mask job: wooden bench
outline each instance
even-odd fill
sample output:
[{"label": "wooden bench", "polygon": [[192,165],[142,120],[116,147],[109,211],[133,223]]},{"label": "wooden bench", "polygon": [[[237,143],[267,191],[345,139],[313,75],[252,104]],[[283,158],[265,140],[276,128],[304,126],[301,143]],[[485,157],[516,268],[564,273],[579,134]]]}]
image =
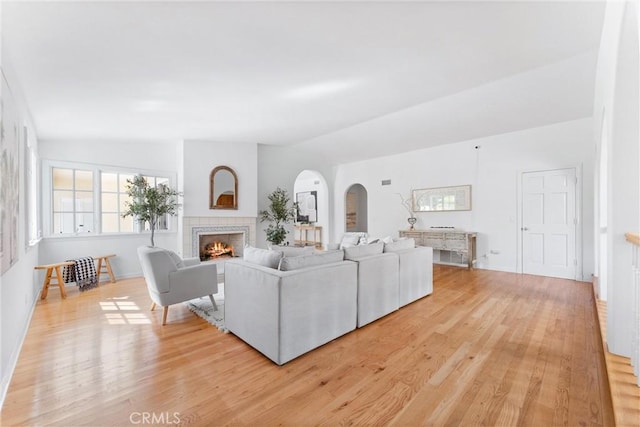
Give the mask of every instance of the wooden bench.
[{"label": "wooden bench", "polygon": [[[34,269],[39,270],[46,270],[45,277],[41,294],[41,299],[46,299],[48,294],[48,288],[51,286],[58,286],[62,298],[66,299],[66,293],[64,287],[64,282],[61,271],[61,267],[71,266],[75,264],[73,261],[65,261],[57,263],[36,266]],[[99,284],[101,275],[104,273],[108,274],[111,283],[115,283],[115,278],[108,258],[114,257],[116,255],[114,254],[92,257],[97,260],[96,275]],[[56,283],[51,283],[53,278]]]},{"label": "wooden bench", "polygon": [[[59,287],[62,299],[66,298],[66,293],[64,289],[64,283],[60,269],[61,267],[74,265],[74,262],[70,261],[63,262],[37,266],[33,268],[37,270],[46,269],[46,273],[44,281],[43,288],[41,294],[41,299],[46,299],[48,294],[48,290],[49,286],[53,285],[57,285]],[[57,283],[51,283],[52,278],[56,279]],[[55,277],[51,276],[55,270]]]},{"label": "wooden bench", "polygon": [[108,259],[115,256],[115,254],[110,254],[108,255],[98,256],[93,258],[98,261],[96,269],[96,273],[99,284],[100,280],[100,277],[103,272],[108,274],[111,284],[116,282],[110,263]]}]

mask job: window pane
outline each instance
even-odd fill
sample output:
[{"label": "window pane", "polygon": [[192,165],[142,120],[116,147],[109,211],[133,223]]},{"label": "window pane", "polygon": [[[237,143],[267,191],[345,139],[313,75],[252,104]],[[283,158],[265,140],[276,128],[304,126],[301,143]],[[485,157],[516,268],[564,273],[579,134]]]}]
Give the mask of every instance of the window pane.
[{"label": "window pane", "polygon": [[143,176],[149,185],[149,186],[154,187],[155,185],[155,177],[149,176]]},{"label": "window pane", "polygon": [[84,192],[76,191],[76,211],[81,212],[93,212],[93,192]]},{"label": "window pane", "polygon": [[128,209],[126,205],[125,204],[126,202],[130,202],[132,198],[125,194],[120,194],[120,213],[123,213]]},{"label": "window pane", "polygon": [[114,193],[102,193],[102,212],[113,212],[118,213],[118,195]]},{"label": "window pane", "polygon": [[76,190],[80,190],[91,191],[93,190],[93,171],[88,171],[76,170],[75,179],[75,186]]},{"label": "window pane", "polygon": [[116,232],[120,231],[119,230],[119,218],[117,213],[102,213],[102,233]]},{"label": "window pane", "polygon": [[73,191],[53,191],[53,211],[73,211]]},{"label": "window pane", "polygon": [[58,234],[73,233],[73,213],[54,213],[54,221],[53,228],[54,234]]},{"label": "window pane", "polygon": [[114,173],[101,173],[101,187],[102,191],[113,192],[118,192],[118,182],[117,184],[118,175]]},{"label": "window pane", "polygon": [[133,222],[133,218],[131,216],[124,218],[120,217],[120,231],[123,232],[132,232],[134,231]]},{"label": "window pane", "polygon": [[168,215],[164,215],[159,218],[158,217],[157,226],[157,230],[167,230],[168,228]]},{"label": "window pane", "polygon": [[94,232],[93,213],[78,213],[76,215],[77,233],[90,233]]},{"label": "window pane", "polygon": [[66,189],[70,190],[73,189],[73,170],[69,169],[65,169],[53,168],[52,174],[53,182],[53,189]]},{"label": "window pane", "polygon": [[134,176],[135,175],[127,174],[120,174],[120,178],[119,189],[120,192],[126,193],[127,189],[127,180],[133,180]]},{"label": "window pane", "polygon": [[170,183],[168,178],[158,177],[156,177],[156,186],[163,185],[167,186],[168,188]]}]

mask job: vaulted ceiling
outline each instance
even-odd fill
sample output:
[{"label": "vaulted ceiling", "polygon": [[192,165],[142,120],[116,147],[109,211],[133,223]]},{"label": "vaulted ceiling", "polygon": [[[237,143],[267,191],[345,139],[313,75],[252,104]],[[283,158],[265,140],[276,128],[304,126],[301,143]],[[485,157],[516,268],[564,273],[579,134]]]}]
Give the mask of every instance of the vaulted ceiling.
[{"label": "vaulted ceiling", "polygon": [[604,2],[479,1],[465,2],[368,2],[342,1],[180,2],[154,1],[42,2],[4,1],[2,12],[2,60],[14,73],[29,106],[40,139],[100,141],[109,140],[165,141],[194,139],[236,143],[259,143],[308,147],[343,162],[502,133],[591,116],[597,54],[604,14]]}]

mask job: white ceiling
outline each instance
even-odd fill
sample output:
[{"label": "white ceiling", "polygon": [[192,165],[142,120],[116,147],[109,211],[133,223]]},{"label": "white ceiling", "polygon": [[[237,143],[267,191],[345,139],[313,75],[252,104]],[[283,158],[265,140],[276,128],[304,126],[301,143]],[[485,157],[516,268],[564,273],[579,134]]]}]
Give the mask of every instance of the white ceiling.
[{"label": "white ceiling", "polygon": [[581,118],[592,114],[596,59],[604,13],[604,2],[351,2],[153,2],[37,2],[4,2],[2,9],[2,60],[14,70],[29,106],[40,139],[105,140],[205,140],[240,143],[299,144],[340,161],[349,161]]}]

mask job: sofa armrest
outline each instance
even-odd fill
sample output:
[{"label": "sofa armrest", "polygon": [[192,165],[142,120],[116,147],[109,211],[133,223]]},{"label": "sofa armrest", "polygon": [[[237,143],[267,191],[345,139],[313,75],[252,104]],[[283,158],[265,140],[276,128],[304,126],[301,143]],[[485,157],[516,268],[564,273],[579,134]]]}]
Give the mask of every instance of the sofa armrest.
[{"label": "sofa armrest", "polygon": [[433,248],[423,246],[419,246],[412,249],[401,250],[396,252],[399,256],[400,288],[400,307],[433,293]]},{"label": "sofa armrest", "polygon": [[394,253],[381,253],[353,259],[358,263],[358,315],[357,326],[361,327],[394,311],[399,308],[399,256]]}]

